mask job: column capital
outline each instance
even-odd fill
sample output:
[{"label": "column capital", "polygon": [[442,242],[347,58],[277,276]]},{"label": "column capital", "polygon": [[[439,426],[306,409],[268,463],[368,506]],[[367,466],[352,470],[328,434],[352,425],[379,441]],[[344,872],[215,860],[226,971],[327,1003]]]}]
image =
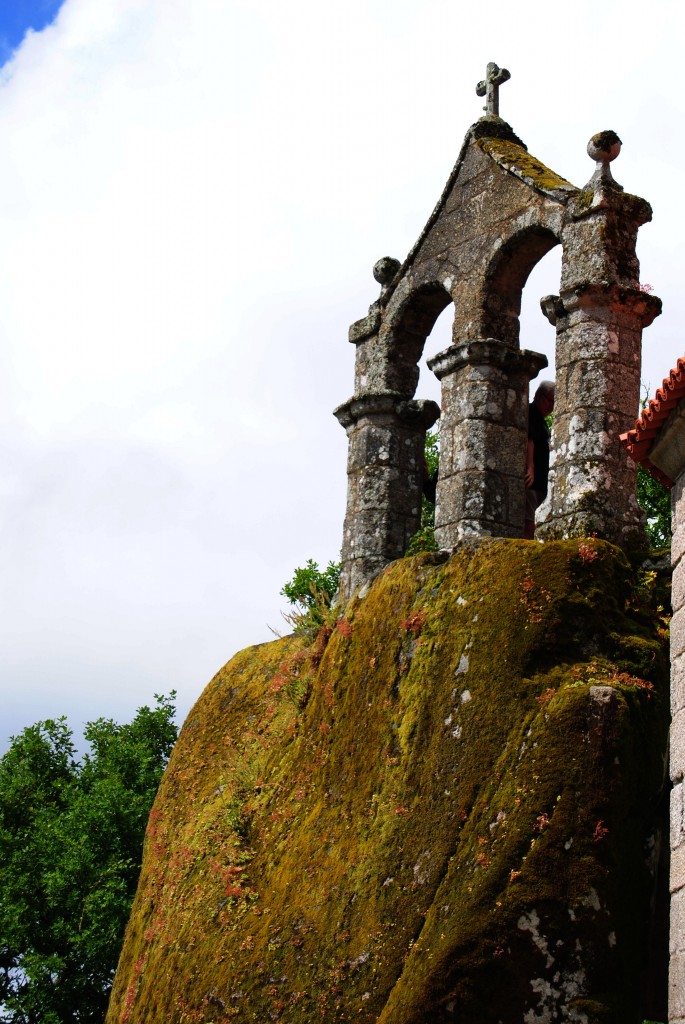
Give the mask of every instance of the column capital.
[{"label": "column capital", "polygon": [[468,365],[477,366],[491,366],[501,370],[507,375],[524,374],[531,380],[549,363],[545,355],[527,350],[510,349],[496,339],[469,340],[452,346],[428,360],[428,366],[441,381],[446,376]]},{"label": "column capital", "polygon": [[335,409],[333,413],[344,428],[349,429],[363,418],[378,415],[393,415],[402,423],[425,431],[435,424],[440,415],[440,407],[433,400],[408,400],[398,392],[392,391],[357,394]]},{"label": "column capital", "polygon": [[619,313],[628,313],[640,320],[642,327],[648,327],[662,311],[662,299],[639,288],[628,287],[615,283],[585,281],[576,284],[572,289],[562,290],[560,299],[563,307],[563,315],[567,315],[580,309],[609,308]]}]

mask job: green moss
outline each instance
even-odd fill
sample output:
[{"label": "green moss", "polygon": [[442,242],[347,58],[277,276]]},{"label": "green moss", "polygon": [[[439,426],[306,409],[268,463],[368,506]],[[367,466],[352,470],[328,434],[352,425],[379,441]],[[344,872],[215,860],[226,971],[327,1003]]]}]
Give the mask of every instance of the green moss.
[{"label": "green moss", "polygon": [[530,154],[522,147],[506,139],[483,138],[477,141],[477,145],[499,164],[534,187],[547,192],[561,190],[565,192],[577,191],[576,187],[547,167]]},{"label": "green moss", "polygon": [[575,205],[579,214],[589,211],[593,202],[595,194],[593,190],[582,190],[575,198]]},{"label": "green moss", "polygon": [[[464,548],[442,565],[423,555],[395,562],[310,649],[293,638],[241,652],[214,678],[188,718],[160,789],[148,830],[144,867],[108,1014],[108,1024],[207,1024],[228,1021],[373,1021],[396,1024],[443,1020],[443,1014],[493,1024],[536,1007],[530,979],[573,970],[576,944],[587,951],[584,1014],[592,1021],[640,1021],[636,989],[650,896],[643,845],[656,826],[652,810],[661,788],[667,717],[667,665],[663,629],[641,600],[624,556],[603,542],[494,541]],[[532,937],[536,920],[555,961],[552,971]],[[594,686],[612,699],[600,705],[591,695]]]}]

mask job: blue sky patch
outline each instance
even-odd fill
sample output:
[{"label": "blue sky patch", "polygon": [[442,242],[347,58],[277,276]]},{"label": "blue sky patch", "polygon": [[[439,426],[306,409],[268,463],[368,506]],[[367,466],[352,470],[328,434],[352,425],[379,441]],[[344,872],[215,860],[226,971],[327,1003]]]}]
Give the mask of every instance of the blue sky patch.
[{"label": "blue sky patch", "polygon": [[0,64],[5,63],[21,43],[28,29],[39,31],[54,20],[64,0],[0,0]]}]

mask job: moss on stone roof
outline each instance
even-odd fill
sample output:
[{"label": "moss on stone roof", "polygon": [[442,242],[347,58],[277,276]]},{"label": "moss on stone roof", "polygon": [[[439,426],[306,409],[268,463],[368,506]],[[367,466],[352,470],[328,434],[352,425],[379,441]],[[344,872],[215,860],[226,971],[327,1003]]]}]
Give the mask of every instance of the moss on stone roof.
[{"label": "moss on stone roof", "polygon": [[502,167],[528,184],[544,192],[553,194],[555,198],[560,197],[554,193],[578,192],[576,187],[547,167],[529,153],[526,149],[507,139],[485,137],[477,140],[476,144]]}]

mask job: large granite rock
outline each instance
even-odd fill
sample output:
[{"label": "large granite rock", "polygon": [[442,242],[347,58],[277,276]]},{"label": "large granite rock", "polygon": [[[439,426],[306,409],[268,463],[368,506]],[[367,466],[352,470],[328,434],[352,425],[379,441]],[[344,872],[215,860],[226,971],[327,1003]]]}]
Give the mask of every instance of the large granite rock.
[{"label": "large granite rock", "polygon": [[662,800],[668,712],[666,643],[658,616],[645,600],[651,576],[638,587],[622,553],[601,541],[533,542],[503,540],[466,544],[448,560],[432,554],[394,563],[310,646],[292,637],[240,652],[210,683],[184,725],[150,818],[142,874],[107,1017],[108,1024],[378,1021],[384,1024],[431,1022],[636,1024],[657,1011],[667,953],[653,938],[655,880],[665,819]]}]

